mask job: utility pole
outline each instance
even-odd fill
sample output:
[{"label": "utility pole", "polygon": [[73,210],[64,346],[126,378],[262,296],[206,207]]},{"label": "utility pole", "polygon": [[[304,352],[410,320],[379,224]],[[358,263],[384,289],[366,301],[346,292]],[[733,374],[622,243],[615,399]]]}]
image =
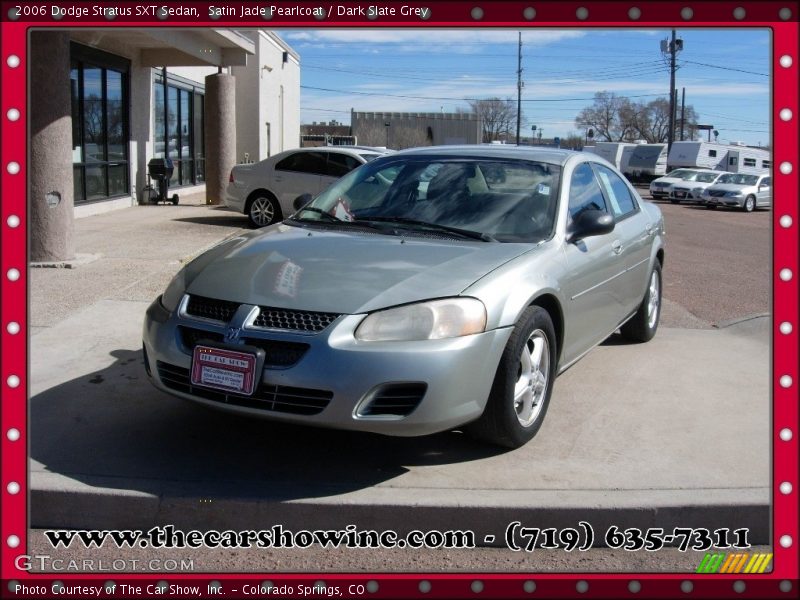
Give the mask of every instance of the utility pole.
[{"label": "utility pole", "polygon": [[680,140],[684,142],[684,134],[685,112],[685,87],[682,88],[681,109],[681,119]]},{"label": "utility pole", "polygon": [[671,149],[674,140],[675,122],[675,81],[676,59],[676,30],[672,28],[671,38],[671,42],[669,46],[670,60],[670,92],[668,144],[668,154]]},{"label": "utility pole", "polygon": [[518,83],[517,81],[518,89],[517,115],[516,132],[516,145],[520,146],[521,109],[521,97],[523,84],[522,79],[522,50],[521,31],[518,34],[519,43],[518,41]]}]

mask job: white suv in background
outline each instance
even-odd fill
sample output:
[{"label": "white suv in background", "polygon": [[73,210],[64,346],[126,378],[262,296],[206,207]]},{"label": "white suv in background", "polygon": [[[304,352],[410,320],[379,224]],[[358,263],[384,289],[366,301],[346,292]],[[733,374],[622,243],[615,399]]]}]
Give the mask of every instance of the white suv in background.
[{"label": "white suv in background", "polygon": [[252,226],[263,227],[279,221],[294,212],[293,203],[298,196],[305,194],[316,196],[345,174],[386,152],[386,150],[363,147],[327,146],[289,150],[256,163],[236,165],[231,171],[226,192],[225,203],[228,207],[247,216]]}]

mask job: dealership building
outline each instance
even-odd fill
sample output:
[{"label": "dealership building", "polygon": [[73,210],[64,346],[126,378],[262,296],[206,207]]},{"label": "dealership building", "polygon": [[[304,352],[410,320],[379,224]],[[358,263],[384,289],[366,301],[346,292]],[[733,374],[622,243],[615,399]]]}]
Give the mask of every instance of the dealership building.
[{"label": "dealership building", "polygon": [[207,204],[220,203],[233,164],[257,161],[281,151],[299,146],[300,132],[299,100],[300,72],[299,56],[272,31],[153,27],[32,31],[29,43],[29,220],[30,258],[31,262],[66,261],[74,257],[73,219],[147,201],[148,163],[151,158],[170,157],[174,166],[169,191],[183,194],[205,192]]}]

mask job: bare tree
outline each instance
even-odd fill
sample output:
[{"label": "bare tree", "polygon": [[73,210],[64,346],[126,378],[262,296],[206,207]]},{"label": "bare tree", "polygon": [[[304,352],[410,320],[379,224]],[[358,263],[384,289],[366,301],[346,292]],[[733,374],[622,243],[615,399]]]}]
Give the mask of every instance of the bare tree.
[{"label": "bare tree", "polygon": [[632,109],[630,101],[626,98],[618,96],[612,92],[602,91],[595,94],[593,104],[580,111],[575,121],[576,127],[581,130],[594,129],[596,141],[622,141],[631,134],[630,123]]},{"label": "bare tree", "polygon": [[[647,103],[641,102],[633,102],[627,98],[618,96],[610,92],[596,92],[593,104],[583,109],[576,118],[576,127],[584,131],[590,128],[594,130],[596,140],[614,142],[644,140],[650,143],[666,142],[668,138],[669,120],[669,100],[664,98],[658,98]],[[687,105],[685,109],[685,139],[695,139],[696,133],[697,114],[693,107]],[[675,135],[679,135],[679,125]]]},{"label": "bare tree", "polygon": [[517,112],[514,102],[510,99],[502,100],[496,97],[484,100],[477,100],[469,102],[470,107],[482,122],[483,132],[482,141],[486,143],[500,139],[509,140],[512,130],[516,130]]}]

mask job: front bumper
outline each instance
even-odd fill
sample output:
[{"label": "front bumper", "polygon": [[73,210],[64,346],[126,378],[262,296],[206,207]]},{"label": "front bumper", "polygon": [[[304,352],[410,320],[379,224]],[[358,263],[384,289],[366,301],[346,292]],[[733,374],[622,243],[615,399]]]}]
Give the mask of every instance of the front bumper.
[{"label": "front bumper", "polygon": [[[343,315],[321,333],[309,334],[279,330],[243,329],[241,336],[266,342],[308,345],[301,359],[290,366],[265,366],[253,397],[227,395],[192,386],[186,380],[192,362],[191,349],[186,345],[183,328],[199,329],[221,337],[227,328],[225,323],[217,324],[166,311],[158,299],[148,308],[143,329],[144,350],[153,385],[164,392],[223,410],[267,419],[401,436],[418,436],[451,429],[473,420],[482,414],[504,348],[513,328],[505,328],[453,339],[410,342],[360,342],[352,334],[365,315]],[[399,387],[415,384],[425,392],[418,406],[405,416],[388,415],[362,416],[358,413],[378,391],[393,385]],[[316,414],[289,413],[280,399],[294,395],[312,398]]]},{"label": "front bumper", "polygon": [[738,207],[740,208],[744,206],[745,197],[721,197],[703,196],[703,202],[708,205]]}]

